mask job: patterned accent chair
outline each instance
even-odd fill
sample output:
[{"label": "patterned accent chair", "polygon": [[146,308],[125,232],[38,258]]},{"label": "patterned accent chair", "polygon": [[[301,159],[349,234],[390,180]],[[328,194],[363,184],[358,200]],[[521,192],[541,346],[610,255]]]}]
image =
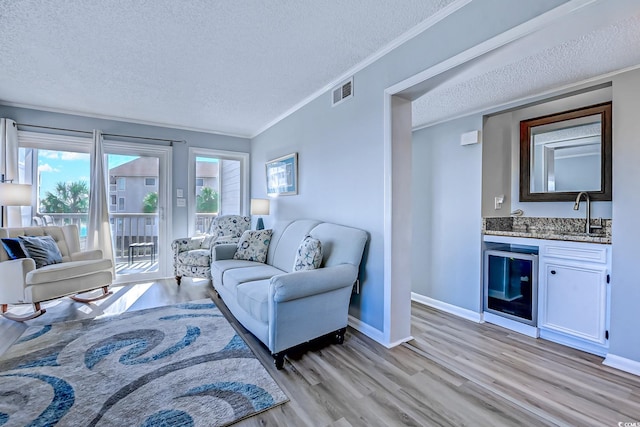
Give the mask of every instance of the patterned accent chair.
[{"label": "patterned accent chair", "polygon": [[212,258],[212,248],[220,244],[237,243],[244,232],[250,229],[251,224],[250,217],[235,215],[225,215],[216,217],[212,221],[210,227],[206,234],[195,237],[177,239],[172,242],[173,259],[174,265],[174,274],[178,285],[180,285],[182,277],[188,277],[211,278],[211,269],[210,265]]}]

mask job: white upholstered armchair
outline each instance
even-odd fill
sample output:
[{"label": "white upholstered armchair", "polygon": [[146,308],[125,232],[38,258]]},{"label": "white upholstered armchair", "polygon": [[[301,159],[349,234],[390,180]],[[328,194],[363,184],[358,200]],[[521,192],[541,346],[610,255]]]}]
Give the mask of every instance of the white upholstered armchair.
[{"label": "white upholstered armchair", "polygon": [[211,272],[212,248],[218,244],[227,243],[237,243],[244,232],[250,229],[250,217],[237,215],[222,215],[213,219],[209,228],[206,234],[200,236],[176,239],[172,243],[174,270],[176,280],[179,286],[183,277],[197,277],[211,279]]},{"label": "white upholstered armchair", "polygon": [[[0,313],[11,320],[21,321],[28,320],[43,314],[46,310],[40,307],[41,302],[69,295],[78,302],[88,302],[103,298],[112,293],[107,290],[112,281],[112,260],[103,258],[101,250],[81,251],[77,225],[12,228],[0,228]],[[8,304],[34,304],[34,313],[20,318],[8,312]],[[102,294],[93,298],[84,298],[74,295],[102,288]]]}]

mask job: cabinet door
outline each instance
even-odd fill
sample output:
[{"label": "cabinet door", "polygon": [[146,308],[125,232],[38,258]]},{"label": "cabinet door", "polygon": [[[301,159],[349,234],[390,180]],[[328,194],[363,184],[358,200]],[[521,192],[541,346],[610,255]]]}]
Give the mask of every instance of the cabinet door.
[{"label": "cabinet door", "polygon": [[561,263],[545,262],[543,266],[543,278],[541,282],[539,327],[552,330],[600,344],[605,344],[606,285],[607,268],[594,266],[574,265]]}]

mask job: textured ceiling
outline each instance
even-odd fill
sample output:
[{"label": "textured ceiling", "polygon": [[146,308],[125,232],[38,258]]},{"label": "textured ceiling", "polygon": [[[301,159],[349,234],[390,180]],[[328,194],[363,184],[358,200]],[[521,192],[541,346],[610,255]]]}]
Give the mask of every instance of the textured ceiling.
[{"label": "textured ceiling", "polygon": [[466,69],[458,74],[454,73],[444,82],[439,82],[435,87],[412,103],[414,129],[468,114],[485,110],[609,73],[640,64],[640,0],[624,1],[608,0],[571,17],[549,29],[544,29],[507,47],[504,52],[495,52],[485,60],[479,60],[477,66]]},{"label": "textured ceiling", "polygon": [[403,0],[400,8],[395,0],[360,0],[338,1],[299,0],[294,1],[130,0],[2,0],[0,8],[0,103],[71,112],[246,136],[251,136],[293,107],[431,16],[452,4],[455,0]]}]

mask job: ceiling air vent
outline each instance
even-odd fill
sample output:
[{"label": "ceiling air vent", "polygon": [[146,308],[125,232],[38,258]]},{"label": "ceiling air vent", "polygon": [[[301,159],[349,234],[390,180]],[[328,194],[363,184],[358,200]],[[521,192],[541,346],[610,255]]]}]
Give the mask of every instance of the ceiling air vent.
[{"label": "ceiling air vent", "polygon": [[332,94],[332,106],[334,106],[352,97],[353,97],[353,77],[333,89]]}]

